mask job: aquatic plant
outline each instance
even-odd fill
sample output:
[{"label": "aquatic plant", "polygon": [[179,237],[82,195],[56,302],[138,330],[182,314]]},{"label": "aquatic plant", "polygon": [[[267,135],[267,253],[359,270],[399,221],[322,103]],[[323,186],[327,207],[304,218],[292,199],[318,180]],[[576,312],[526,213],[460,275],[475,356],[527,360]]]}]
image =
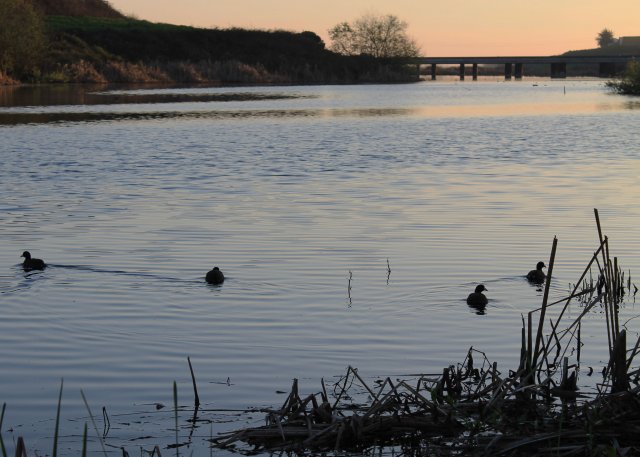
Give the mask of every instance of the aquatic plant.
[{"label": "aquatic plant", "polygon": [[629,95],[640,95],[640,62],[636,61],[632,61],[627,64],[626,70],[621,78],[615,80],[607,81],[605,85],[618,94]]}]

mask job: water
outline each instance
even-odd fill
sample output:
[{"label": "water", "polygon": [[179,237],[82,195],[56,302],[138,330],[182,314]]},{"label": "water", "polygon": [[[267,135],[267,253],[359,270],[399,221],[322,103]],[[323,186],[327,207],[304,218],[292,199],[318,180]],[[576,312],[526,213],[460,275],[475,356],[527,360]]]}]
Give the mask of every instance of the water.
[{"label": "water", "polygon": [[[282,404],[292,379],[299,378],[302,392],[318,392],[321,378],[333,383],[352,364],[366,379],[434,372],[463,359],[470,345],[483,351],[505,371],[518,365],[521,316],[541,304],[542,292],[523,277],[540,260],[548,262],[553,236],[560,238],[550,298],[563,298],[599,245],[592,210],[597,207],[613,251],[625,269],[640,275],[638,99],[610,95],[600,81],[503,81],[443,82],[402,85],[107,90],[102,88],[1,89],[0,126],[0,348],[0,402],[8,403],[2,431],[6,443],[24,435],[29,452],[50,453],[60,379],[64,378],[61,454],[77,456],[84,422],[90,421],[79,392],[83,389],[102,434],[102,406],[106,407],[112,424],[106,440],[110,454],[173,443],[172,382],[178,384],[181,437],[186,440],[193,396],[186,356],[193,361],[206,423],[196,428],[190,453],[209,455],[205,439],[223,430],[262,422],[262,414],[240,415],[223,411]],[[603,316],[598,309],[585,319],[581,384],[594,384],[585,374],[591,365],[598,373],[607,359]],[[464,301],[478,283],[485,283],[490,304],[481,316]],[[22,272],[19,256],[26,249],[50,264],[44,272]],[[635,301],[630,297],[620,311],[633,340],[638,337]],[[204,273],[217,264],[228,278],[221,288],[204,284]],[[577,303],[569,309],[569,318],[580,314]],[[92,437],[91,451],[99,452],[98,440]]]}]

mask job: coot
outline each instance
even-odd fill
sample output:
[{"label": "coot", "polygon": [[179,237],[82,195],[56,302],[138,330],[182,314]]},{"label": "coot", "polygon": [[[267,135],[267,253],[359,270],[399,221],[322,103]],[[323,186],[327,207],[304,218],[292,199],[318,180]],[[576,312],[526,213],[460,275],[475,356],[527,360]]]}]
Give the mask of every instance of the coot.
[{"label": "coot", "polygon": [[532,282],[537,283],[543,283],[547,275],[541,270],[546,267],[544,263],[545,262],[538,262],[535,270],[531,270],[527,275],[527,279]]},{"label": "coot", "polygon": [[43,270],[46,268],[46,264],[42,259],[32,258],[29,251],[24,251],[21,257],[24,257],[23,266],[24,271],[38,270]]},{"label": "coot", "polygon": [[205,278],[208,283],[216,285],[221,284],[224,282],[224,276],[220,269],[218,267],[214,267],[213,269],[208,272],[207,271],[206,278]]}]

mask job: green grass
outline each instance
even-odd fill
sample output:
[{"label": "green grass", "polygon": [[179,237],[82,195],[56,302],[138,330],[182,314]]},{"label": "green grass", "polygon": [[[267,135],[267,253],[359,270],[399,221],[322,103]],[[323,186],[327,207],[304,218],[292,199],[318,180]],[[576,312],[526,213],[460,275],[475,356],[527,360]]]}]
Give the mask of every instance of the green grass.
[{"label": "green grass", "polygon": [[128,18],[79,17],[63,16],[46,16],[45,23],[48,29],[52,32],[66,32],[76,30],[95,32],[95,31],[110,30],[128,31],[133,30],[139,31],[156,32],[161,31],[165,32],[170,31],[203,30],[192,27],[161,23],[155,23],[143,20]]}]

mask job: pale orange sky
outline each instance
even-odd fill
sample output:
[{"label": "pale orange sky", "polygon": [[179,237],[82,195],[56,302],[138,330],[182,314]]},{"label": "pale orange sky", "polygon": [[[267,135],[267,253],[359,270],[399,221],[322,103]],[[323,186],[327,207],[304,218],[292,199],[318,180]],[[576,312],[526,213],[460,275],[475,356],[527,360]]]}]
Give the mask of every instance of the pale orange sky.
[{"label": "pale orange sky", "polygon": [[327,30],[339,22],[353,20],[365,13],[394,14],[409,24],[408,33],[419,43],[423,56],[463,56],[550,55],[572,50],[596,47],[595,36],[605,27],[613,30],[615,36],[640,36],[640,0],[457,0],[327,0],[321,1],[293,0],[110,0],[110,4],[122,12],[149,21],[217,28],[238,27],[260,29],[281,29],[295,31],[309,30],[317,33],[329,44]]}]

